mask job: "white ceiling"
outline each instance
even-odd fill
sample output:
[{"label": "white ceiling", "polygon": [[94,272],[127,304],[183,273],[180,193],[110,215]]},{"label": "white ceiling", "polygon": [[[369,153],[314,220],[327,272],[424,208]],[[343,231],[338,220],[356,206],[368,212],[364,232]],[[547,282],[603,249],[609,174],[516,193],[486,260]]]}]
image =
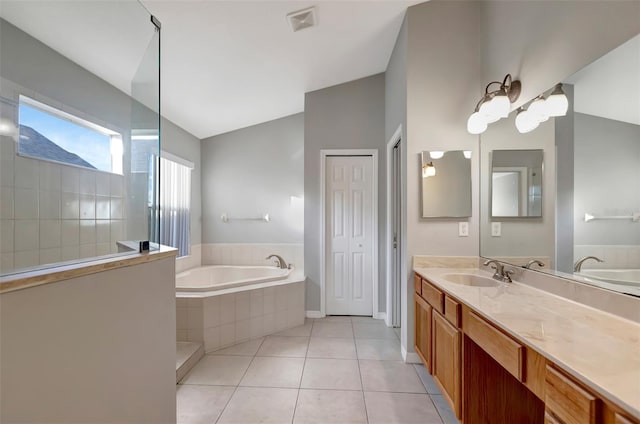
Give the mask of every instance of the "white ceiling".
[{"label": "white ceiling", "polygon": [[568,78],[565,82],[574,84],[574,110],[577,112],[634,124],[640,125],[640,34],[605,55]]},{"label": "white ceiling", "polygon": [[[230,1],[142,0],[144,4],[162,23],[162,114],[200,139],[304,111],[304,93],[385,71],[406,8],[422,1],[386,0],[334,1]],[[129,94],[131,79],[137,68],[138,62],[152,34],[149,26],[139,25],[141,9],[138,4],[112,1],[2,1],[0,15],[77,63]],[[287,13],[316,5],[317,26],[293,33],[286,18]],[[132,17],[130,22],[117,21],[123,7],[130,8],[123,13]]]}]

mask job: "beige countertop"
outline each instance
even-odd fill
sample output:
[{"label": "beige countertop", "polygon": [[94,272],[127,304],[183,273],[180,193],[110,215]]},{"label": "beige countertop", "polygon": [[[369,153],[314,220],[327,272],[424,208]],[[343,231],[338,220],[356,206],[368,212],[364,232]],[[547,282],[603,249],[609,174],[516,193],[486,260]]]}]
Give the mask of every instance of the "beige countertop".
[{"label": "beige countertop", "polygon": [[480,314],[517,339],[549,359],[600,395],[619,405],[640,420],[640,325],[631,321],[520,283],[501,283],[496,287],[478,287],[453,283],[445,279],[445,274],[473,274],[491,278],[491,274],[477,269],[427,268],[415,267],[414,271]]}]

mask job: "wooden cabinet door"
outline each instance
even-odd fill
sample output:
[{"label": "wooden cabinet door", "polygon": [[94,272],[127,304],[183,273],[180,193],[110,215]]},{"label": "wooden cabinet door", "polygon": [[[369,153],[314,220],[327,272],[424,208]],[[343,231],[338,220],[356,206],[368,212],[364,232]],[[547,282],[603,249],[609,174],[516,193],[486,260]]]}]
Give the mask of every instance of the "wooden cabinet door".
[{"label": "wooden cabinet door", "polygon": [[432,361],[433,377],[439,384],[443,392],[443,394],[450,404],[457,417],[460,418],[461,414],[461,370],[460,358],[461,348],[461,332],[452,325],[440,314],[434,310],[432,324],[433,337],[432,354]]},{"label": "wooden cabinet door", "polygon": [[426,301],[416,294],[414,294],[415,304],[415,348],[417,353],[421,358],[428,372],[431,373],[431,333],[432,311],[433,309]]}]

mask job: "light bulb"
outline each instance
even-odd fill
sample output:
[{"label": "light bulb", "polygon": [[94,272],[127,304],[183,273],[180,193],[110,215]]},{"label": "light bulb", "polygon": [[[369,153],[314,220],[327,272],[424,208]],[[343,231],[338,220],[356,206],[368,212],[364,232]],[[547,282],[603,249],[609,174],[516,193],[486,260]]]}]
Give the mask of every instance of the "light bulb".
[{"label": "light bulb", "polygon": [[549,119],[547,102],[541,95],[532,102],[527,110],[530,114],[538,120],[538,122],[544,122]]},{"label": "light bulb", "polygon": [[432,162],[428,162],[430,163],[424,165],[423,168],[423,178],[431,177],[436,175],[436,170]]},{"label": "light bulb", "polygon": [[562,89],[562,84],[557,84],[553,91],[549,96],[546,101],[547,105],[546,109],[549,116],[565,116],[567,112],[568,108],[568,100],[565,94]]},{"label": "light bulb", "polygon": [[474,112],[469,118],[467,124],[467,129],[470,134],[480,134],[487,130],[487,122],[482,115],[478,112]]},{"label": "light bulb", "polygon": [[533,130],[539,126],[539,122],[536,116],[532,115],[528,110],[520,109],[516,117],[515,123],[516,127],[520,133],[527,133]]},{"label": "light bulb", "polygon": [[439,159],[443,157],[444,155],[444,151],[432,151],[428,154],[430,154],[431,159]]},{"label": "light bulb", "polygon": [[463,151],[463,154],[466,159],[471,159],[472,153],[472,151]]},{"label": "light bulb", "polygon": [[492,102],[492,98],[485,94],[485,98],[480,106],[478,111],[486,123],[489,124],[498,121],[500,118],[500,116],[495,109],[495,105]]},{"label": "light bulb", "polygon": [[491,101],[491,106],[493,113],[497,115],[500,118],[504,118],[508,117],[511,107],[511,103],[504,89],[500,89],[495,95]]}]

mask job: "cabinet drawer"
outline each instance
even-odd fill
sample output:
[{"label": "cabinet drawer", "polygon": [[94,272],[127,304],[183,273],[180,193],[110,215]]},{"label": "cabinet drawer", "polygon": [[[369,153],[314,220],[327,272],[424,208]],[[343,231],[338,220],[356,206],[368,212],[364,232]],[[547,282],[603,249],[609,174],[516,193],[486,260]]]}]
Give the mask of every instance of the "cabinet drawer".
[{"label": "cabinet drawer", "polygon": [[415,293],[419,294],[417,295],[422,295],[422,291],[421,293],[422,287],[422,281],[421,277],[417,274],[414,274],[414,287]]},{"label": "cabinet drawer", "polygon": [[505,335],[483,319],[470,310],[468,320],[465,324],[465,333],[479,346],[486,352],[505,369],[519,380],[524,383],[524,357],[525,347]]},{"label": "cabinet drawer", "polygon": [[554,416],[547,411],[545,409],[544,418],[544,424],[562,424],[561,422],[557,420]]},{"label": "cabinet drawer", "polygon": [[448,296],[445,296],[444,303],[444,314],[448,321],[452,324],[457,328],[460,328],[460,304]]},{"label": "cabinet drawer", "polygon": [[545,404],[548,409],[563,422],[567,424],[595,424],[597,415],[598,399],[583,389],[567,377],[552,367],[547,366],[545,380]]},{"label": "cabinet drawer", "polygon": [[422,297],[436,310],[441,313],[444,313],[444,309],[443,305],[444,299],[444,294],[439,290],[424,280],[422,282]]}]

